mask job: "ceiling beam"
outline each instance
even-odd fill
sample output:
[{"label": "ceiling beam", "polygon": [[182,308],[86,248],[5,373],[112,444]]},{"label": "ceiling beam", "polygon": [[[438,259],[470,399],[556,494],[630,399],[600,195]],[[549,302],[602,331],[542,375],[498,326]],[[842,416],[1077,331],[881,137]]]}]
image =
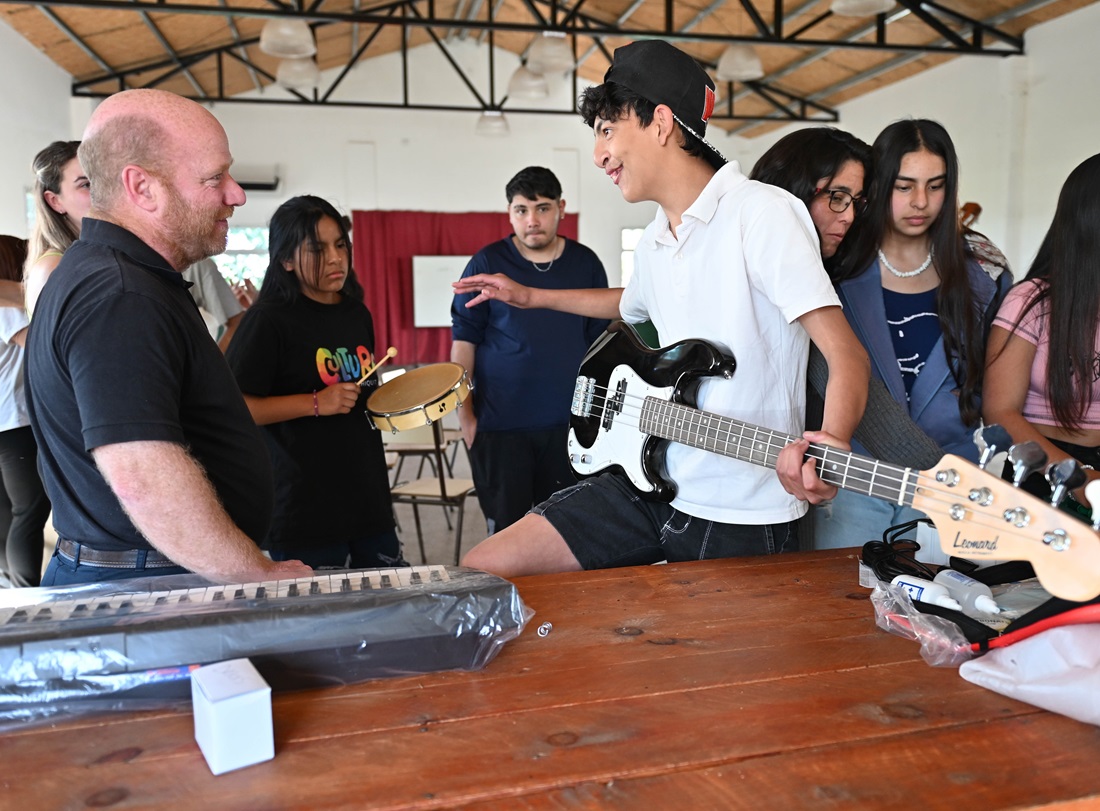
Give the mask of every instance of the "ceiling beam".
[{"label": "ceiling beam", "polygon": [[182,70],[183,74],[198,96],[205,97],[206,93],[194,76],[181,60],[179,55],[174,48],[167,40],[163,33],[153,21],[147,12],[141,10],[140,17],[153,36],[170,57]]},{"label": "ceiling beam", "polygon": [[[226,23],[233,41],[239,45],[242,39],[233,17],[226,15]],[[250,65],[246,65],[247,72],[254,85],[255,89],[259,90],[263,86],[256,72]],[[237,52],[237,56],[246,57],[247,55],[242,46]],[[219,4],[225,9],[227,0],[218,0]]]},{"label": "ceiling beam", "polygon": [[[903,66],[920,58],[919,54],[898,56],[872,68],[862,71],[811,94],[810,99],[819,100],[857,84]],[[1058,0],[1030,0],[1028,2],[987,19],[984,23],[991,27],[998,26],[1057,1]],[[776,73],[769,75],[769,79],[781,78],[810,63],[828,55],[829,50],[823,50],[788,65]],[[751,123],[732,128],[728,134],[734,134],[750,128]]]},{"label": "ceiling beam", "polygon": [[[228,56],[251,68],[273,83],[274,77],[238,53],[246,46],[257,44],[258,37],[182,57],[179,64],[172,59],[73,83],[73,96],[102,98],[117,92],[116,86],[124,87],[126,77],[141,73],[161,72],[146,86],[156,86],[182,71],[194,67],[205,60],[214,60],[219,91],[194,100],[202,102],[291,105],[313,104],[340,107],[467,112],[480,112],[486,109],[499,109],[509,113],[545,115],[579,115],[574,102],[567,108],[554,109],[504,106],[507,99],[496,102],[492,81],[487,99],[478,89],[476,85],[462,70],[439,37],[431,31],[432,39],[473,96],[475,103],[467,105],[450,104],[446,105],[413,103],[408,96],[408,64],[402,61],[402,84],[405,91],[401,102],[380,102],[365,100],[334,100],[331,95],[355,62],[359,60],[380,30],[379,25],[357,52],[352,62],[341,71],[328,90],[322,94],[315,90],[310,96],[291,90],[288,98],[226,96],[220,91],[223,86],[223,57]],[[776,111],[766,116],[737,114],[730,103],[726,111],[716,110],[710,121],[726,121],[747,122],[766,120],[831,122],[837,120],[837,112],[824,105],[760,83],[753,83],[753,91],[773,104]],[[106,83],[113,85],[109,90],[96,90],[96,86]],[[486,49],[492,71],[493,48]],[[390,14],[396,14],[398,9],[391,9]]]},{"label": "ceiling beam", "polygon": [[[127,86],[126,79],[166,70],[152,82],[158,85],[181,72],[189,78],[197,101],[235,102],[224,94],[223,56],[229,55],[247,68],[256,88],[264,88],[259,76],[272,77],[250,61],[246,48],[255,45],[259,38],[241,39],[232,16],[268,19],[282,17],[306,19],[314,29],[331,24],[348,24],[356,34],[350,60],[327,91],[310,99],[299,92],[284,100],[250,100],[246,103],[321,103],[341,106],[449,110],[502,109],[508,98],[496,101],[490,48],[489,94],[482,93],[454,60],[439,37],[446,31],[464,36],[467,29],[479,31],[479,38],[503,31],[537,34],[549,28],[571,34],[574,54],[586,36],[591,42],[577,64],[599,49],[610,60],[606,38],[643,39],[658,38],[671,41],[769,44],[813,48],[814,52],[769,75],[766,81],[741,85],[742,90],[719,100],[718,108],[727,110],[713,120],[756,122],[780,120],[838,121],[839,115],[820,101],[833,87],[803,98],[776,85],[774,81],[836,49],[865,49],[903,53],[885,64],[895,67],[928,54],[1008,55],[1023,52],[1023,39],[996,29],[1002,19],[972,20],[931,0],[898,0],[902,7],[840,40],[804,39],[808,26],[786,35],[783,27],[814,4],[815,0],[774,0],[774,25],[770,29],[752,0],[711,0],[688,22],[675,30],[630,28],[625,24],[645,0],[637,0],[611,24],[581,12],[586,0],[523,0],[532,21],[498,22],[499,0],[484,5],[483,0],[467,3],[455,18],[436,18],[434,0],[396,0],[368,5],[369,0],[356,0],[351,11],[328,11],[323,0],[294,0],[293,4],[267,0],[268,6],[244,8],[232,4],[240,0],[218,0],[219,6],[160,0],[51,0],[48,6],[110,8],[139,13],[170,58],[114,71],[48,8],[38,7],[105,70],[101,75],[84,77],[73,83],[73,95],[103,97]],[[382,30],[392,26],[402,27],[402,84],[405,92],[401,104],[361,101],[333,101],[332,93]],[[407,49],[410,30],[425,30],[472,94],[477,106],[415,105],[408,99]],[[189,54],[174,51],[149,17],[148,12],[215,15],[224,17],[232,35],[231,42]],[[692,30],[725,3],[739,4],[755,24],[756,34],[708,34]],[[885,34],[889,24],[911,14],[940,37],[926,44],[888,43]],[[207,58],[216,60],[218,90],[212,96],[200,87],[189,70]],[[775,109],[769,115],[737,115],[734,103],[750,93],[764,100]],[[576,114],[575,109],[535,110],[507,107],[508,112],[551,114]],[[359,48],[358,25],[369,24],[374,30]],[[673,0],[665,0],[665,24],[669,23]],[[1032,0],[1029,6],[1044,5],[1055,0]],[[150,85],[142,79],[134,85]]]},{"label": "ceiling beam", "polygon": [[332,94],[339,86],[348,73],[358,64],[369,47],[383,30],[383,26],[376,26],[364,43],[357,48],[351,56],[348,63],[341,71],[319,100],[322,102],[328,102]]},{"label": "ceiling beam", "polygon": [[35,7],[45,16],[90,58],[105,71],[112,71],[110,65],[97,53],[50,8],[44,5],[39,5]]},{"label": "ceiling beam", "polygon": [[[1022,39],[1003,32],[988,31],[998,43],[998,47],[988,47],[984,36],[977,42],[964,42],[965,46],[943,41],[927,44],[886,42],[884,37],[876,37],[874,41],[858,41],[778,37],[772,32],[756,35],[628,28],[608,24],[580,13],[571,15],[569,25],[550,25],[534,0],[522,0],[532,14],[533,22],[502,22],[498,20],[465,20],[457,27],[454,19],[423,16],[396,21],[378,13],[383,6],[357,11],[326,11],[319,3],[314,9],[270,9],[229,5],[224,7],[173,2],[169,0],[51,0],[51,7],[80,7],[129,11],[145,10],[151,12],[245,17],[266,19],[280,17],[300,18],[313,23],[382,24],[428,29],[447,29],[462,28],[531,33],[540,33],[550,28],[574,35],[584,35],[590,31],[606,37],[620,37],[633,40],[658,38],[672,41],[695,42],[742,42],[759,46],[776,45],[887,51],[1005,56],[1023,54]],[[23,4],[16,0],[0,0],[4,4]],[[406,0],[399,5],[415,5],[417,0]],[[918,0],[900,0],[904,4],[917,4]]]}]

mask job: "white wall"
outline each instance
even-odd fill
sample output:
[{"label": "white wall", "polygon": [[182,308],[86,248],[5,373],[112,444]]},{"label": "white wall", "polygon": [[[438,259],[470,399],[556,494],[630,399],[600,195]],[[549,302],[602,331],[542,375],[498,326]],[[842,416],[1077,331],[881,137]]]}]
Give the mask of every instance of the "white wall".
[{"label": "white wall", "polygon": [[7,77],[0,87],[0,121],[4,122],[0,153],[0,233],[26,237],[28,233],[25,194],[34,183],[30,168],[34,155],[52,141],[70,138],[70,76],[42,54],[4,22],[0,22],[0,75]]},{"label": "white wall", "polygon": [[[1100,151],[1100,53],[1094,45],[1100,29],[1100,3],[1028,30],[1025,36],[1026,56],[958,58],[901,82],[880,89],[841,106],[839,126],[871,143],[885,125],[904,117],[936,119],[948,129],[960,155],[960,201],[976,201],[984,208],[976,227],[1002,248],[1019,277],[1025,272],[1049,224],[1061,184],[1077,163]],[[795,127],[788,127],[752,140],[734,136],[736,154],[746,172],[764,151]]]},{"label": "white wall", "polygon": [[1028,61],[1028,81],[1023,156],[1010,156],[1012,169],[1023,179],[1013,198],[1024,201],[1028,214],[1017,221],[1022,250],[1020,255],[1026,262],[1032,259],[1049,225],[1061,186],[1070,171],[1084,159],[1100,151],[1100,50],[1095,46],[1100,29],[1100,5],[1094,4],[1029,32],[1026,41],[1029,53],[1042,56]]},{"label": "white wall", "polygon": [[[346,209],[466,211],[505,211],[504,185],[518,170],[529,165],[546,165],[560,178],[569,213],[580,213],[579,239],[598,253],[614,284],[619,275],[620,229],[645,225],[653,217],[653,205],[626,205],[615,186],[591,164],[592,135],[577,116],[506,113],[511,135],[499,138],[475,135],[476,113],[295,106],[219,104],[213,110],[228,132],[235,158],[243,167],[277,165],[283,179],[276,193],[255,192],[234,217],[234,224],[263,225],[277,206],[290,196],[309,192],[326,197]],[[476,100],[432,44],[411,52],[410,99],[413,103],[472,104]],[[348,75],[333,98],[399,101],[398,55],[394,54],[366,61]],[[469,40],[448,46],[482,95],[488,95],[486,46]],[[515,55],[503,53],[496,60],[496,94],[498,101],[517,62]],[[547,107],[568,108],[572,85],[560,80]],[[286,92],[276,87],[263,91],[271,98],[287,98]]]},{"label": "white wall", "polygon": [[[581,213],[580,239],[599,253],[613,280],[618,276],[619,229],[644,225],[652,218],[653,205],[628,205],[590,161],[592,135],[576,117],[509,113],[511,136],[495,140],[474,135],[475,114],[329,107],[217,104],[212,109],[225,126],[240,167],[278,165],[284,180],[277,193],[255,193],[235,217],[235,224],[261,225],[287,196],[309,192],[330,198],[342,207],[458,211],[504,210],[503,186],[516,170],[530,164],[547,165],[560,175],[569,211]],[[887,123],[906,116],[935,118],[945,124],[957,144],[962,169],[961,196],[984,206],[978,227],[998,243],[1018,270],[1025,269],[1047,227],[1061,183],[1075,164],[1100,150],[1100,51],[1093,46],[1100,29],[1100,4],[1094,4],[1026,32],[1026,57],[957,59],[843,105],[839,125],[870,142]],[[5,128],[0,155],[0,231],[25,235],[23,195],[31,180],[27,166],[36,151],[54,138],[76,137],[93,105],[68,98],[68,77],[8,27],[0,23],[0,67],[12,78],[0,92],[0,120],[19,123]],[[467,103],[473,98],[432,45],[413,50],[410,98],[415,102]],[[396,102],[398,55],[369,59],[350,73],[336,98],[370,97]],[[790,127],[752,140],[712,130],[715,146],[747,168]],[[484,91],[485,49],[469,40],[453,44],[454,57]],[[497,98],[501,95],[517,58],[503,52],[497,60]],[[572,87],[562,82],[555,92],[559,105],[567,105]],[[285,90],[267,88],[270,97],[285,97]]]}]

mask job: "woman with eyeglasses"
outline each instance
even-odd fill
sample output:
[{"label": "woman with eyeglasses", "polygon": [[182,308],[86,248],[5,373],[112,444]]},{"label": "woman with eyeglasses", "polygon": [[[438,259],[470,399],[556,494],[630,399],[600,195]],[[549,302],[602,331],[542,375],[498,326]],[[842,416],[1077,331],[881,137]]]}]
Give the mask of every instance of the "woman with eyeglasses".
[{"label": "woman with eyeglasses", "polygon": [[[884,129],[872,146],[872,173],[867,206],[830,268],[847,318],[871,357],[873,377],[882,380],[895,400],[906,409],[914,422],[945,451],[975,461],[980,453],[973,442],[973,431],[979,426],[986,340],[992,319],[1012,282],[1003,255],[983,238],[960,228],[958,213],[958,162],[954,146],[946,130],[936,121],[913,119],[895,122]],[[815,510],[815,547],[857,546],[880,537],[887,528],[924,516],[917,511],[843,490],[832,503]],[[854,441],[853,450],[867,452]]]},{"label": "woman with eyeglasses", "polygon": [[[755,164],[750,177],[783,188],[804,201],[819,234],[822,256],[828,267],[866,201],[863,192],[870,173],[871,147],[849,133],[831,127],[814,127],[796,131],[779,140]],[[893,463],[922,468],[932,467],[943,455],[943,450],[910,419],[906,410],[893,399],[881,380],[871,379],[867,405],[862,419],[853,436],[874,458]],[[811,346],[808,374],[807,403],[807,426],[820,425],[829,370],[820,353]]]},{"label": "woman with eyeglasses", "polygon": [[827,260],[834,256],[864,203],[864,183],[869,174],[870,148],[866,143],[847,132],[829,127],[815,127],[796,131],[779,140],[757,161],[750,175],[751,179],[782,188],[799,198],[806,206],[820,238],[822,258]]}]

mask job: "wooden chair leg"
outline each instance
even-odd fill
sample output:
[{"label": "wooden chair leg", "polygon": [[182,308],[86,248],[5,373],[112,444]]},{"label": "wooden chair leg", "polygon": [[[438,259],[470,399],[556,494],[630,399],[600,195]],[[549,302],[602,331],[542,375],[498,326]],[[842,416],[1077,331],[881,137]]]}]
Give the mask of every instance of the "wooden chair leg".
[{"label": "wooden chair leg", "polygon": [[421,454],[420,461],[418,469],[417,478],[423,478],[423,468],[426,462],[431,469],[432,477],[437,475],[435,463],[430,456],[426,454]]}]

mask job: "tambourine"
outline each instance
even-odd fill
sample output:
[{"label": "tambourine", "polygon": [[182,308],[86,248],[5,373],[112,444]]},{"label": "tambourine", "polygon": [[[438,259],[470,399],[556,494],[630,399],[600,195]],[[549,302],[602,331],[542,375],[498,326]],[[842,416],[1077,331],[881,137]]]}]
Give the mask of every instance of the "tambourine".
[{"label": "tambourine", "polygon": [[382,384],[368,399],[366,409],[368,417],[378,429],[397,432],[431,424],[441,419],[460,405],[469,394],[470,387],[464,367],[457,363],[443,362],[412,369]]}]

